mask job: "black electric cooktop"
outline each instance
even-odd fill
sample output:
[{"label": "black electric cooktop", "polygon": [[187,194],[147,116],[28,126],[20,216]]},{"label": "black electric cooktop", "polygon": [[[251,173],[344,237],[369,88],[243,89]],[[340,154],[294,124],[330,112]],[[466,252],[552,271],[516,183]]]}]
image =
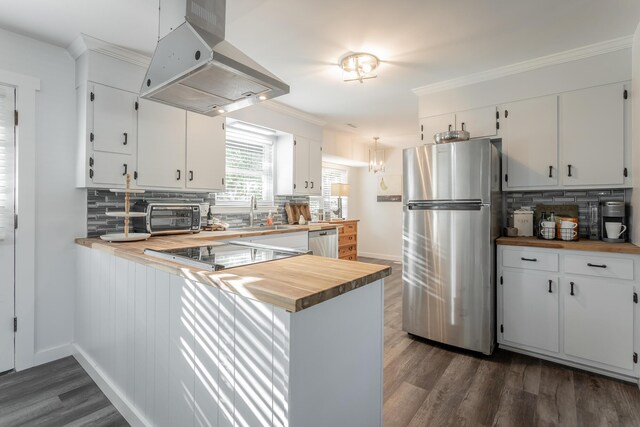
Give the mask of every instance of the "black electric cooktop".
[{"label": "black electric cooktop", "polygon": [[287,258],[307,253],[291,249],[255,244],[236,242],[227,243],[174,249],[166,250],[158,250],[146,249],[144,253],[151,256],[208,270],[215,271]]}]

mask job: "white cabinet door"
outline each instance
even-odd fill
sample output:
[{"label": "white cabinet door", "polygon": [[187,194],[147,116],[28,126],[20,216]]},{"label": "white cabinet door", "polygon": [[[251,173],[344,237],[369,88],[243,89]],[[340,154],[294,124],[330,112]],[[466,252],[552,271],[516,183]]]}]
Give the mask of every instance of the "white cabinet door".
[{"label": "white cabinet door", "polygon": [[567,355],[605,364],[615,367],[629,370],[633,370],[633,350],[634,336],[633,332],[634,310],[633,294],[634,288],[632,283],[614,281],[610,279],[588,278],[576,276],[563,279],[561,286],[564,302],[564,350]]},{"label": "white cabinet door", "polygon": [[309,159],[310,145],[311,141],[309,139],[301,137],[296,137],[294,143],[294,154],[293,158],[294,164],[294,194],[300,194],[305,195],[309,194],[309,189],[310,185],[309,180]]},{"label": "white cabinet door", "polygon": [[133,176],[135,164],[133,164],[134,156],[120,154],[101,152],[94,152],[90,164],[92,164],[92,177],[90,176],[92,183],[101,185],[105,184],[112,185],[124,186],[126,179],[125,177],[128,172]]},{"label": "white cabinet door", "polygon": [[309,178],[309,195],[314,196],[322,196],[322,146],[321,142],[315,141],[309,141],[309,166],[308,170]]},{"label": "white cabinet door", "polygon": [[90,85],[89,102],[89,119],[92,123],[90,132],[93,138],[93,151],[100,151],[125,154],[135,154],[137,112],[135,106],[137,94],[93,83]]},{"label": "white cabinet door", "polygon": [[536,273],[528,271],[519,272],[509,271],[503,271],[503,282],[502,286],[503,300],[503,336],[506,341],[554,352],[559,352],[559,334],[558,315],[559,309],[558,276]]},{"label": "white cabinet door", "polygon": [[471,138],[488,137],[497,135],[497,131],[496,106],[489,106],[460,112],[456,113],[456,128],[459,130],[465,130],[469,132]]},{"label": "white cabinet door", "polygon": [[423,142],[427,144],[434,143],[433,136],[437,133],[444,132],[448,130],[454,130],[456,127],[456,117],[454,113],[449,113],[447,114],[423,118],[420,121],[421,138]]},{"label": "white cabinet door", "polygon": [[502,140],[504,155],[503,167],[504,171],[503,181],[507,188],[520,188],[554,186],[558,185],[558,138],[557,95],[549,96],[520,101],[504,105],[501,109]]},{"label": "white cabinet door", "polygon": [[176,188],[184,188],[185,182],[185,152],[186,116],[185,111],[159,103],[141,99],[139,103],[138,120],[138,156],[137,169],[138,175],[137,184],[141,187]]},{"label": "white cabinet door", "polygon": [[600,186],[613,185],[620,185],[624,183],[624,83],[617,83],[560,94],[560,113],[559,117],[560,131],[560,143],[562,154],[562,183],[567,186],[580,185]]},{"label": "white cabinet door", "polygon": [[224,191],[225,165],[226,140],[225,123],[224,117],[211,117],[187,111],[186,166],[187,175],[186,187],[192,189],[215,191]]}]

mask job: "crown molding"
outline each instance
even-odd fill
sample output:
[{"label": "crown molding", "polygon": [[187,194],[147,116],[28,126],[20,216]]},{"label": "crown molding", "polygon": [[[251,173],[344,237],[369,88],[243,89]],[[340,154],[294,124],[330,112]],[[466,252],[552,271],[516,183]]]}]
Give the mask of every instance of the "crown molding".
[{"label": "crown molding", "polygon": [[546,67],[583,59],[599,55],[626,49],[632,47],[633,36],[626,36],[573,49],[508,65],[461,77],[442,81],[412,89],[413,93],[420,96],[491,80]]},{"label": "crown molding", "polygon": [[145,55],[114,45],[102,40],[94,38],[85,34],[80,34],[67,48],[67,50],[74,59],[76,59],[85,52],[89,50],[142,67],[147,68],[151,60],[151,58]]},{"label": "crown molding", "polygon": [[326,126],[326,122],[314,115],[304,112],[300,110],[283,104],[272,100],[268,100],[256,105],[262,105],[269,109],[273,111],[279,112],[297,118],[322,127]]}]

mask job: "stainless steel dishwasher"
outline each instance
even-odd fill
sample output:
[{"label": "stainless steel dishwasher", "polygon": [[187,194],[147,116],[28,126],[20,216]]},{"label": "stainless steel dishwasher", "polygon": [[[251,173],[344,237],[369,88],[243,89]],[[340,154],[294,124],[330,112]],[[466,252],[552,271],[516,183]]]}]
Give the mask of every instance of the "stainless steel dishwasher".
[{"label": "stainless steel dishwasher", "polygon": [[336,228],[314,231],[309,231],[309,250],[315,255],[334,258],[338,258],[338,236]]}]

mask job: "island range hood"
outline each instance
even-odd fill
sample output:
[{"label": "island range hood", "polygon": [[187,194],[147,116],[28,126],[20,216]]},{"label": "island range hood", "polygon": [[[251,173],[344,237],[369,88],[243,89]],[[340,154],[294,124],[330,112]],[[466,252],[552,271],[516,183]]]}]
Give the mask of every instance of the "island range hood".
[{"label": "island range hood", "polygon": [[214,116],[249,106],[256,103],[289,93],[289,86],[251,59],[225,40],[226,0],[160,0],[160,23],[159,40],[140,91],[141,97],[198,113]]}]

